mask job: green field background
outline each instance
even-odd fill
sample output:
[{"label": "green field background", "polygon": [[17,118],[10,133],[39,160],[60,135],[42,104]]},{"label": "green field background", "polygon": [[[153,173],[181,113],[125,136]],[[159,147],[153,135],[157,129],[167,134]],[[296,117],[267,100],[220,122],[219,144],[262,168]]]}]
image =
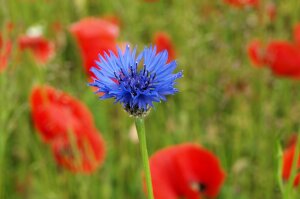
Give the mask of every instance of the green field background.
[{"label": "green field background", "polygon": [[[179,93],[168,98],[166,103],[157,104],[146,120],[148,150],[150,154],[167,146],[187,142],[198,143],[216,154],[227,174],[225,182],[218,197],[220,199],[280,199],[281,195],[277,180],[277,170],[278,160],[277,141],[283,146],[291,134],[298,131],[300,118],[300,85],[298,81],[274,77],[268,69],[260,69],[253,67],[247,56],[247,43],[256,37],[266,42],[275,38],[292,41],[292,27],[300,18],[300,2],[296,0],[275,1],[277,8],[277,15],[275,21],[270,21],[264,9],[235,9],[219,0],[163,0],[153,3],[147,3],[141,0],[76,0],[0,0],[0,23],[3,33],[7,22],[15,23],[12,38],[25,33],[27,28],[34,25],[43,25],[46,38],[59,41],[54,58],[44,66],[37,65],[28,52],[18,57],[14,51],[6,72],[0,74],[0,198],[7,199],[137,199],[146,198],[142,189],[142,161],[138,145],[130,139],[129,133],[134,121],[122,109],[120,105],[113,105],[113,100],[99,101],[87,85],[87,77],[83,69],[78,47],[68,31],[69,25],[86,16],[116,15],[120,18],[121,24],[119,41],[128,41],[140,49],[150,44],[156,31],[164,31],[170,33],[177,52],[178,70],[184,70],[184,77],[178,81]],[[106,143],[106,157],[103,166],[91,175],[73,174],[57,166],[52,156],[50,148],[43,144],[32,123],[29,102],[31,87],[37,84],[48,84],[71,94],[86,104],[93,114],[95,122]],[[63,30],[60,36],[55,35],[50,25],[57,21],[61,22]],[[18,45],[14,39],[13,45]]]}]

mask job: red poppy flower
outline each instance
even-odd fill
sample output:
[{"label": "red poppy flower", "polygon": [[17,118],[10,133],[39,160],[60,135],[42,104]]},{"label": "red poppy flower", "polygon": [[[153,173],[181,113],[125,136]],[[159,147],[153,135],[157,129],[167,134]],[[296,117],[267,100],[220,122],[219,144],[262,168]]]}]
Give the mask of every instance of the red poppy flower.
[{"label": "red poppy flower", "polygon": [[9,41],[3,41],[1,34],[0,35],[0,73],[5,69],[8,63],[9,56],[10,56],[12,48],[12,43]]},{"label": "red poppy flower", "polygon": [[34,88],[31,94],[31,100],[32,116],[35,127],[37,128],[41,136],[45,142],[51,144],[54,156],[58,164],[74,172],[90,173],[100,166],[103,161],[105,152],[103,140],[97,130],[95,129],[92,116],[86,106],[76,99],[67,94],[57,90],[49,86],[40,86]]},{"label": "red poppy flower", "polygon": [[182,145],[173,146],[159,151],[150,158],[150,164],[152,180],[154,195],[156,199],[177,199],[182,197],[189,199],[200,199],[202,196],[211,198],[216,197],[224,180],[225,176],[224,172],[221,167],[217,158],[209,151],[197,145],[191,144],[180,144]]},{"label": "red poppy flower", "polygon": [[300,46],[300,23],[298,24],[294,27],[294,36],[295,42],[298,46],[299,48]]},{"label": "red poppy flower", "polygon": [[261,0],[223,0],[227,3],[235,7],[241,8],[244,7],[257,7],[259,5],[260,1]]},{"label": "red poppy flower", "polygon": [[68,137],[70,132],[74,132],[74,134],[78,135],[84,133],[85,129],[94,128],[93,119],[91,114],[86,106],[78,100],[74,98],[67,94],[57,90],[49,86],[37,86],[32,90],[31,97],[31,102],[32,116],[35,127],[37,128],[42,138],[46,142],[53,142],[58,139],[62,140],[66,140]]},{"label": "red poppy flower", "polygon": [[[294,144],[290,146],[286,149],[284,150],[283,161],[283,167],[282,176],[284,180],[289,180],[291,173],[292,166],[295,154],[295,149],[296,145],[294,142]],[[294,181],[294,186],[297,186],[299,184],[300,180],[300,173],[298,173],[295,178]],[[297,168],[300,168],[300,157],[298,157]]]},{"label": "red poppy flower", "polygon": [[73,139],[71,136],[68,140],[58,140],[52,144],[52,151],[54,155],[56,162],[61,166],[73,172],[90,173],[96,170],[102,163],[104,159],[105,154],[105,150],[104,143],[100,135],[97,131],[98,130],[86,128],[83,134],[74,135]]},{"label": "red poppy flower", "polygon": [[268,16],[271,22],[272,21],[276,18],[277,11],[275,3],[271,2],[267,3],[266,7],[266,11]]},{"label": "red poppy flower", "polygon": [[157,47],[157,52],[162,52],[160,51],[167,50],[168,52],[168,62],[175,59],[176,55],[175,51],[174,46],[169,35],[167,33],[163,32],[157,32],[154,37],[154,42]]},{"label": "red poppy flower", "polygon": [[300,49],[294,45],[284,41],[273,41],[267,44],[266,47],[261,45],[260,41],[255,41],[249,44],[248,51],[249,56],[254,64],[259,66],[263,65],[267,65],[272,71],[275,75],[289,77],[293,78],[298,79],[300,78]]},{"label": "red poppy flower", "polygon": [[79,45],[83,59],[86,72],[90,73],[90,68],[95,65],[95,61],[98,57],[99,52],[102,55],[109,50],[116,52],[116,44],[117,46],[116,40],[119,34],[119,27],[114,23],[109,20],[98,18],[94,18],[86,18],[79,21],[75,23],[71,26],[70,31],[76,39]]},{"label": "red poppy flower", "polygon": [[23,51],[28,49],[28,50],[32,52],[37,62],[41,63],[45,63],[53,56],[54,52],[54,44],[46,39],[40,36],[21,36],[18,41],[20,50]]},{"label": "red poppy flower", "polygon": [[285,76],[294,78],[298,79],[300,76],[300,49],[293,45],[287,42],[281,41],[274,41],[270,43],[269,43],[266,48],[265,57],[266,64],[269,65],[273,73],[279,76]]},{"label": "red poppy flower", "polygon": [[264,50],[262,45],[260,41],[258,40],[252,40],[248,45],[248,50],[247,48],[248,55],[252,62],[255,66],[263,66],[265,64],[264,55]]}]

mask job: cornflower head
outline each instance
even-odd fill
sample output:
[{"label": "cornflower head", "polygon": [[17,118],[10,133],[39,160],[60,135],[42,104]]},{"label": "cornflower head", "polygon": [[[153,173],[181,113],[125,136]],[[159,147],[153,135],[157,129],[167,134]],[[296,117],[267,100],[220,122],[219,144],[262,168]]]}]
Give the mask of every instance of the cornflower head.
[{"label": "cornflower head", "polygon": [[[176,61],[171,61],[167,64],[168,58],[168,54],[166,50],[158,53],[157,52],[156,46],[145,47],[143,51],[136,57],[136,47],[132,51],[129,46],[127,45],[124,54],[119,47],[116,55],[111,50],[103,56],[99,54],[99,59],[96,63],[98,67],[91,68],[91,71],[94,75],[93,82],[88,85],[98,88],[97,93],[103,93],[100,99],[114,98],[116,103],[121,103],[123,107],[131,116],[138,117],[145,117],[153,105],[153,102],[160,102],[161,100],[166,101],[166,96],[175,94],[179,90],[174,87],[176,83],[175,80],[182,77],[183,75],[182,71],[177,73],[173,73],[177,65]],[[140,63],[143,59],[143,64]]]}]

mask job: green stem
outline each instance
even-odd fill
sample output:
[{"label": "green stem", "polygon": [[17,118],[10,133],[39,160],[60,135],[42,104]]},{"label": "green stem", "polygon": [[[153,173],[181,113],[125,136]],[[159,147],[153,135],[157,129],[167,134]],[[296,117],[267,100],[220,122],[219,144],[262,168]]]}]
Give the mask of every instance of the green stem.
[{"label": "green stem", "polygon": [[146,181],[147,190],[148,194],[148,199],[154,199],[153,192],[151,176],[150,168],[149,163],[147,148],[146,139],[145,129],[144,120],[143,118],[136,118],[135,121],[135,123],[139,139],[140,147],[140,148],[142,155],[144,169]]},{"label": "green stem", "polygon": [[278,161],[277,159],[278,164],[277,167],[278,165],[277,172],[277,179],[279,186],[281,192],[283,196],[285,195],[284,186],[283,188],[282,174],[283,162],[282,158],[283,160],[283,155],[281,146],[279,140],[277,142],[277,147]]}]

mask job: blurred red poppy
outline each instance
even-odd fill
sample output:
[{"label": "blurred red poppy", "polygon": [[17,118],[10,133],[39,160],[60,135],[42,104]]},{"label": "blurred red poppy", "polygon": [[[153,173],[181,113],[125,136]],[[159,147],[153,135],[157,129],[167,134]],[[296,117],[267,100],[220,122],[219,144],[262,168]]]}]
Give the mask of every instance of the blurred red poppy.
[{"label": "blurred red poppy", "polygon": [[176,55],[174,46],[170,37],[167,33],[163,32],[156,32],[154,36],[154,42],[157,47],[157,52],[162,52],[160,51],[167,50],[168,52],[168,62],[175,59]]},{"label": "blurred red poppy", "polygon": [[186,143],[188,144],[183,144],[166,148],[155,153],[150,159],[150,164],[152,179],[154,195],[156,199],[176,199],[180,198],[193,199],[198,199],[202,197],[207,197],[211,198],[216,197],[225,178],[225,174],[221,167],[217,158],[209,151],[197,145]]},{"label": "blurred red poppy", "polygon": [[110,21],[112,20],[107,20],[99,18],[93,18],[91,17],[83,19],[78,22],[74,23],[70,28],[70,32],[73,34],[77,41],[80,48],[86,72],[91,74],[89,70],[93,66],[95,66],[95,60],[98,59],[98,54],[100,53],[102,55],[109,50],[116,52],[116,44],[117,46],[116,40],[119,34],[119,27],[115,23]]},{"label": "blurred red poppy", "polygon": [[240,7],[238,8],[247,7],[257,7],[259,5],[260,1],[261,0],[223,0],[227,3],[235,7]]},{"label": "blurred red poppy", "polygon": [[298,23],[294,28],[294,38],[295,42],[298,46],[299,48],[300,46],[300,23]]},{"label": "blurred red poppy", "polygon": [[276,6],[274,2],[268,2],[266,5],[266,11],[268,16],[270,20],[271,21],[275,20],[277,12],[277,10]]},{"label": "blurred red poppy", "polygon": [[[282,176],[284,180],[289,180],[291,173],[291,171],[295,154],[295,151],[296,143],[292,143],[294,144],[288,147],[288,148],[284,150],[283,161],[283,167]],[[299,185],[300,179],[300,173],[298,173],[295,178],[294,181],[294,186],[295,186]],[[299,156],[297,161],[297,168],[300,168],[300,156]]]},{"label": "blurred red poppy", "polygon": [[285,76],[294,78],[298,79],[300,76],[300,49],[293,45],[287,42],[281,41],[272,41],[267,45],[265,55],[265,61],[268,66],[269,66],[273,73],[279,76]]},{"label": "blurred red poppy", "polygon": [[264,57],[264,50],[262,44],[259,40],[253,40],[248,44],[248,48],[247,49],[248,55],[250,59],[255,66],[259,66],[259,67],[264,65],[265,64]]},{"label": "blurred red poppy", "polygon": [[78,135],[84,133],[85,129],[94,128],[93,119],[91,114],[86,106],[78,100],[74,98],[67,94],[57,90],[49,86],[37,86],[32,90],[30,102],[31,101],[32,116],[34,124],[40,134],[42,138],[45,142],[53,142],[58,139],[64,140],[68,138],[68,133],[73,132]]},{"label": "blurred red poppy", "polygon": [[85,105],[78,100],[65,93],[64,93],[49,86],[37,86],[32,90],[31,97],[31,105],[33,122],[44,141],[52,146],[52,151],[57,163],[61,166],[74,172],[90,173],[100,166],[103,161],[105,152],[104,143],[99,133],[95,128],[91,114]]},{"label": "blurred red poppy", "polygon": [[29,36],[23,35],[25,36],[21,36],[18,41],[19,47],[21,51],[28,50],[32,52],[34,57],[38,63],[43,63],[43,64],[50,60],[52,57],[54,53],[54,46],[53,42],[48,41],[48,40],[41,36]]},{"label": "blurred red poppy", "polygon": [[249,44],[248,53],[250,58],[256,66],[260,66],[264,65],[268,66],[275,75],[288,77],[296,79],[300,79],[300,49],[294,45],[284,41],[273,41],[264,46],[258,41],[255,41]]},{"label": "blurred red poppy", "polygon": [[11,41],[3,41],[1,34],[0,35],[0,73],[5,69],[8,63],[8,60],[11,53],[12,48],[12,44]]},{"label": "blurred red poppy", "polygon": [[72,138],[71,136],[68,140],[62,141],[63,140],[58,140],[52,144],[52,151],[54,155],[56,162],[61,166],[73,172],[88,173],[95,171],[102,163],[104,159],[105,153],[105,148],[104,143],[100,135],[97,131],[98,130],[86,128],[83,134],[76,135]]}]

